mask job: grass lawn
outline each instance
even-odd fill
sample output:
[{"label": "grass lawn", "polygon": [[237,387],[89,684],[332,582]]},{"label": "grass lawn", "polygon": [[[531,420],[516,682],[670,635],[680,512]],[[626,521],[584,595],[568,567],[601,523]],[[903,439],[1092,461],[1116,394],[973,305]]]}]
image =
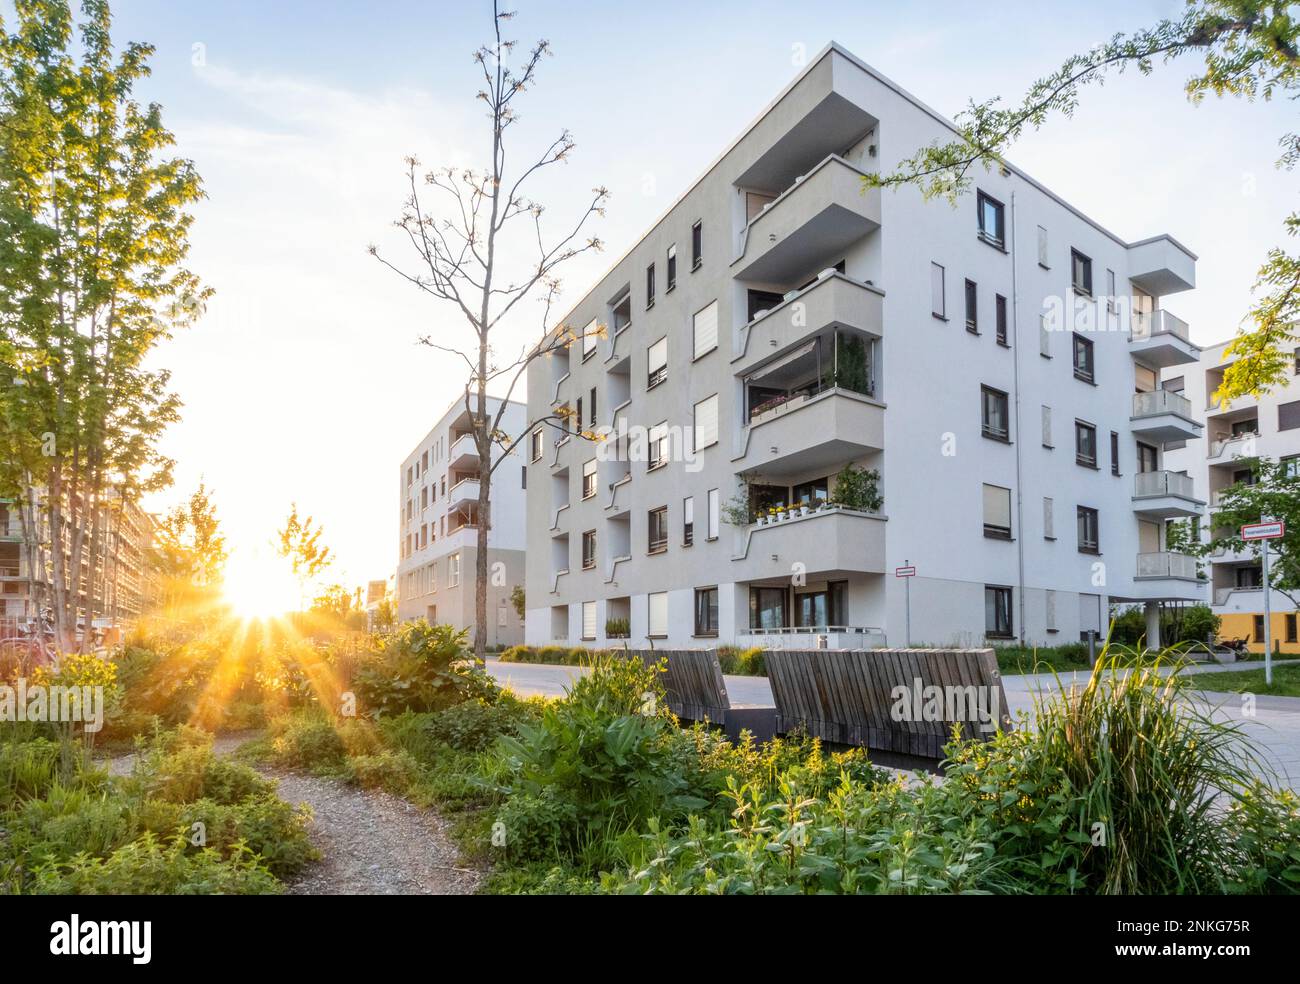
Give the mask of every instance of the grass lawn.
[{"label": "grass lawn", "polygon": [[1093,663],[1088,658],[1086,646],[1044,647],[1033,648],[1003,645],[994,647],[999,669],[1004,674],[1020,675],[1034,673],[1067,672],[1077,670],[1092,670]]},{"label": "grass lawn", "polygon": [[1265,686],[1263,669],[1217,673],[1200,674],[1189,680],[1189,685],[1198,689],[1210,691],[1262,694],[1295,697],[1300,697],[1300,665],[1274,667],[1272,686]]}]

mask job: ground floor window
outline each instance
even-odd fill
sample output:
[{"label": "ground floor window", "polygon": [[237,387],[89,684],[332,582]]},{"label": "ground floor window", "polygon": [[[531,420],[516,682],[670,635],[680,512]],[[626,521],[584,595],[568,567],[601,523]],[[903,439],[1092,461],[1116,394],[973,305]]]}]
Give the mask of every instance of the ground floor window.
[{"label": "ground floor window", "polygon": [[784,588],[776,587],[750,587],[750,627],[757,629],[784,628],[788,623],[786,613],[786,592]]},{"label": "ground floor window", "polygon": [[986,635],[990,637],[1007,638],[1012,637],[1012,591],[1011,587],[993,586],[985,586],[985,597]]},{"label": "ground floor window", "polygon": [[695,598],[694,635],[699,636],[717,636],[719,629],[718,600],[719,594],[717,586],[696,589]]},{"label": "ground floor window", "polygon": [[1256,614],[1253,618],[1253,631],[1254,641],[1258,643],[1264,642],[1265,628],[1263,615]]},{"label": "ground floor window", "polygon": [[795,624],[800,627],[822,627],[847,625],[847,582],[843,581],[828,582],[825,589],[796,593],[794,606]]},{"label": "ground floor window", "polygon": [[1297,643],[1297,613],[1289,613],[1285,615],[1285,625],[1286,643]]}]

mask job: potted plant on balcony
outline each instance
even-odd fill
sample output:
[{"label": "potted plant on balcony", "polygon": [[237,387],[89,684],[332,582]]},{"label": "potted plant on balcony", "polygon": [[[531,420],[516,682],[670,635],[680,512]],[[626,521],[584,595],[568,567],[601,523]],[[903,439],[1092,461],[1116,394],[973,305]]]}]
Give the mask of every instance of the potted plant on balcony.
[{"label": "potted plant on balcony", "polygon": [[724,521],[733,526],[742,527],[750,525],[762,518],[755,515],[751,505],[751,498],[747,483],[744,488],[739,491],[720,508],[721,515]]},{"label": "potted plant on balcony", "polygon": [[809,504],[806,499],[798,504],[798,514],[801,516],[808,516],[810,509]]},{"label": "potted plant on balcony", "polygon": [[627,639],[630,635],[630,623],[628,618],[617,617],[607,619],[605,627],[605,634],[608,639]]},{"label": "potted plant on balcony", "polygon": [[770,511],[774,522],[781,522],[785,520],[786,516],[786,508],[783,503],[782,505],[772,507]]},{"label": "potted plant on balcony", "polygon": [[849,462],[837,475],[831,501],[843,508],[861,512],[876,513],[883,507],[883,498],[879,492],[879,472],[874,469],[860,468]]}]

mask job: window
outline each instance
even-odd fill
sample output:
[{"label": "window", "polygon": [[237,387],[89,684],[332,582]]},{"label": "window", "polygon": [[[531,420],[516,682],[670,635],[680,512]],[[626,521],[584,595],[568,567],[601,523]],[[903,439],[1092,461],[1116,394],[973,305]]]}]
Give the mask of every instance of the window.
[{"label": "window", "polygon": [[421,511],[427,509],[428,505],[428,496],[429,490],[427,486],[426,486],[421,489]]},{"label": "window", "polygon": [[668,530],[667,523],[667,507],[663,506],[648,511],[648,552],[653,554],[665,551],[667,547]]},{"label": "window", "polygon": [[1168,391],[1182,393],[1185,387],[1185,377],[1180,376],[1168,379],[1164,381],[1161,387]]},{"label": "window", "polygon": [[583,330],[582,343],[582,358],[584,361],[596,351],[599,334],[599,330],[598,319],[592,318]]},{"label": "window", "polygon": [[597,613],[597,603],[593,601],[584,601],[582,605],[582,623],[581,638],[588,641],[596,639]]},{"label": "window", "polygon": [[1071,266],[1072,286],[1075,291],[1086,295],[1091,296],[1093,288],[1092,277],[1091,259],[1077,250],[1071,249]]},{"label": "window", "polygon": [[1300,401],[1278,404],[1278,429],[1281,431],[1300,428]]},{"label": "window", "polygon": [[655,268],[653,263],[647,267],[646,276],[646,309],[653,307],[655,299]]},{"label": "window", "polygon": [[1078,547],[1079,552],[1094,553],[1099,553],[1098,510],[1078,505],[1077,509]]},{"label": "window", "polygon": [[691,236],[692,250],[692,270],[698,269],[702,263],[702,221],[696,221],[692,226]]},{"label": "window", "polygon": [[981,386],[981,420],[983,436],[1000,441],[1009,442],[1008,411],[1008,398],[1006,393],[986,386]]},{"label": "window", "polygon": [[647,633],[650,638],[666,638],[668,625],[668,597],[667,592],[654,592],[647,595]]},{"label": "window", "polygon": [[589,425],[594,428],[597,423],[597,391],[596,387],[591,387],[589,395]]},{"label": "window", "polygon": [[597,460],[593,458],[585,462],[582,467],[582,477],[581,498],[585,500],[594,497],[597,493]]},{"label": "window", "polygon": [[653,470],[668,463],[668,425],[665,421],[651,427],[649,433],[648,460],[648,470]]},{"label": "window", "polygon": [[1300,348],[1295,348],[1293,355],[1294,359],[1293,372],[1294,375],[1300,375]]},{"label": "window", "polygon": [[683,501],[683,546],[691,546],[693,543],[693,528],[694,524],[693,507],[694,502],[693,497],[686,497]]},{"label": "window", "polygon": [[1075,378],[1091,383],[1095,380],[1094,369],[1093,342],[1077,333],[1073,333],[1073,365]]},{"label": "window", "polygon": [[410,486],[413,482],[413,467],[408,466],[406,473],[406,485]]},{"label": "window", "polygon": [[1257,643],[1262,643],[1265,641],[1264,637],[1265,633],[1264,618],[1260,613],[1253,616],[1253,641]]},{"label": "window", "polygon": [[985,586],[986,637],[1007,639],[1012,637],[1012,590],[1009,586]]},{"label": "window", "polygon": [[983,484],[983,532],[986,537],[1010,540],[1012,536],[1011,529],[1011,494],[1010,489],[988,484]]},{"label": "window", "polygon": [[1039,315],[1039,322],[1040,355],[1045,358],[1051,359],[1051,331],[1047,315]]},{"label": "window", "polygon": [[1295,643],[1298,641],[1297,636],[1297,617],[1296,613],[1288,613],[1284,615],[1285,621],[1285,641],[1288,643]]},{"label": "window", "polygon": [[527,490],[527,466],[521,466],[521,488]]},{"label": "window", "polygon": [[448,587],[455,587],[459,585],[460,565],[460,557],[459,553],[453,553],[448,558]]},{"label": "window", "polygon": [[422,453],[421,460],[421,470],[427,472],[428,468],[429,454],[427,450]]},{"label": "window", "polygon": [[1049,261],[1049,249],[1048,234],[1046,229],[1041,225],[1037,227],[1037,242],[1038,264],[1045,269],[1050,268]]},{"label": "window", "polygon": [[1119,461],[1119,436],[1117,432],[1111,431],[1110,436],[1111,474],[1117,476],[1121,475]]},{"label": "window", "polygon": [[1049,449],[1054,448],[1052,434],[1052,411],[1050,406],[1044,405],[1041,408],[1042,426],[1042,446]]},{"label": "window", "polygon": [[1007,312],[1007,300],[1004,295],[995,295],[995,337],[998,344],[1005,346],[1009,346]]},{"label": "window", "polygon": [[1106,301],[1108,314],[1113,315],[1118,314],[1118,305],[1116,275],[1113,270],[1107,268],[1106,273],[1107,296]]},{"label": "window", "polygon": [[718,538],[720,525],[720,489],[710,489],[707,493],[707,507],[708,511],[707,522],[707,532],[706,536],[708,540],[714,540]]},{"label": "window", "polygon": [[1057,591],[1049,589],[1045,591],[1045,630],[1050,633],[1054,633],[1058,631],[1057,619]]},{"label": "window", "polygon": [[945,290],[945,274],[944,267],[936,263],[932,263],[931,268],[932,296],[932,315],[946,321]]},{"label": "window", "polygon": [[1044,497],[1043,502],[1043,520],[1044,538],[1048,540],[1055,540],[1054,527],[1054,500],[1050,497]]},{"label": "window", "polygon": [[665,336],[650,345],[648,349],[648,364],[647,389],[657,386],[667,378],[667,337]]},{"label": "window", "polygon": [[718,306],[716,300],[696,313],[693,318],[693,358],[697,359],[718,347]]},{"label": "window", "polygon": [[1004,205],[981,191],[977,195],[979,230],[981,238],[999,247],[1004,245]]},{"label": "window", "polygon": [[786,592],[784,588],[776,587],[751,587],[749,599],[750,605],[750,627],[756,629],[781,628],[787,626],[786,611]]},{"label": "window", "polygon": [[582,535],[582,569],[587,570],[594,569],[596,565],[596,530],[585,531]]},{"label": "window", "polygon": [[572,430],[576,433],[581,431],[583,420],[583,402],[582,398],[578,398],[576,404],[572,421]]},{"label": "window", "polygon": [[699,636],[717,636],[719,620],[718,615],[718,587],[713,587],[695,589],[694,635]]},{"label": "window", "polygon": [[1097,468],[1097,462],[1096,427],[1088,423],[1076,420],[1075,425],[1076,451],[1076,463],[1088,467]]},{"label": "window", "polygon": [[1142,473],[1158,471],[1158,451],[1156,447],[1138,441],[1136,445],[1137,455],[1137,470]]},{"label": "window", "polygon": [[714,394],[694,405],[694,447],[696,451],[712,446],[718,442],[718,395]]},{"label": "window", "polygon": [[965,315],[965,327],[970,332],[978,335],[977,286],[975,282],[968,279],[964,283]]},{"label": "window", "polygon": [[666,255],[666,272],[665,293],[670,292],[675,288],[676,280],[676,245],[673,244],[668,247]]}]

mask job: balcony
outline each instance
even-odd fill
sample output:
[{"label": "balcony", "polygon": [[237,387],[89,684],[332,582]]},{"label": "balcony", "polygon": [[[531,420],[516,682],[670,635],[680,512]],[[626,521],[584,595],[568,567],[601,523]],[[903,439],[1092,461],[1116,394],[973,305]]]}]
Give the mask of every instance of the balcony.
[{"label": "balcony", "polygon": [[811,578],[853,573],[885,573],[885,516],[828,506],[802,515],[793,515],[784,520],[752,525],[736,531],[737,547],[732,556],[734,579],[739,581],[771,577],[789,577],[792,563],[799,562],[806,566],[806,574]]},{"label": "balcony", "polygon": [[1128,246],[1128,274],[1131,281],[1143,290],[1157,296],[1161,296],[1195,288],[1195,255],[1169,236],[1157,236]]},{"label": "balcony", "polygon": [[833,388],[811,395],[796,395],[780,404],[755,415],[744,433],[739,456],[732,459],[737,472],[760,472],[766,477],[777,478],[841,466],[844,462],[884,449],[884,406],[868,397],[843,389]]},{"label": "balcony", "polygon": [[743,329],[734,366],[736,373],[746,373],[764,361],[779,355],[829,329],[839,327],[864,332],[878,337],[883,335],[883,292],[838,273],[825,273],[816,282],[800,291],[790,293],[782,303],[751,322]]},{"label": "balcony", "polygon": [[858,649],[881,648],[886,645],[886,635],[880,627],[827,625],[823,626],[795,626],[760,628],[748,628],[738,631],[738,644],[749,647],[759,647],[771,649]]},{"label": "balcony", "polygon": [[1179,393],[1167,390],[1158,389],[1134,394],[1131,428],[1134,433],[1160,443],[1195,439],[1201,435],[1203,425],[1192,417],[1191,402]]},{"label": "balcony", "polygon": [[479,463],[479,454],[472,434],[462,434],[454,440],[449,451],[449,468],[454,469],[467,469],[476,468]]},{"label": "balcony", "polygon": [[1154,471],[1135,474],[1134,493],[1132,499],[1135,512],[1148,517],[1164,519],[1201,515],[1206,502],[1195,498],[1193,480],[1188,476],[1180,473],[1167,471]]},{"label": "balcony", "polygon": [[1198,581],[1197,566],[1197,558],[1190,555],[1166,551],[1137,554],[1135,579],[1163,579],[1167,578],[1191,581]]},{"label": "balcony", "polygon": [[739,256],[733,262],[733,275],[740,279],[780,283],[792,281],[820,263],[831,264],[851,245],[880,227],[881,199],[879,188],[863,190],[863,172],[834,154],[825,159],[765,207],[744,229]]},{"label": "balcony", "polygon": [[1148,365],[1162,369],[1177,365],[1194,364],[1199,360],[1201,349],[1190,342],[1190,331],[1187,323],[1164,310],[1158,310],[1148,313],[1134,312],[1129,347],[1131,354]]},{"label": "balcony", "polygon": [[447,499],[449,511],[453,511],[472,504],[478,504],[480,487],[478,478],[467,478],[458,482],[448,490]]},{"label": "balcony", "polygon": [[1225,464],[1242,457],[1253,457],[1257,451],[1250,443],[1259,437],[1258,431],[1252,430],[1210,439],[1207,443],[1207,462]]}]

